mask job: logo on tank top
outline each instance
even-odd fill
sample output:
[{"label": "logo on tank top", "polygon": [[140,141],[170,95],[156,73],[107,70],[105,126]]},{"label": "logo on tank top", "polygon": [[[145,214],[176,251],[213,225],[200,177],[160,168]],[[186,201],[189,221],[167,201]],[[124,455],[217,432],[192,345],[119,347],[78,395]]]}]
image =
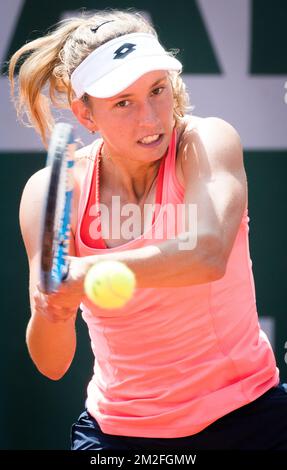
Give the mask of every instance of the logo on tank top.
[{"label": "logo on tank top", "polygon": [[114,52],[114,58],[112,59],[122,59],[124,58],[136,49],[136,45],[131,43],[124,43],[123,45]]}]

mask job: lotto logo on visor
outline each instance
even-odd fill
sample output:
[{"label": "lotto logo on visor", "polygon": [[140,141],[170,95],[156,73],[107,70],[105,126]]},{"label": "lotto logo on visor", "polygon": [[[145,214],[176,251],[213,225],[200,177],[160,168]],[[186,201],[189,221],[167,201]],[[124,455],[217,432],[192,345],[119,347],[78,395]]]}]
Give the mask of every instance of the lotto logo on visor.
[{"label": "lotto logo on visor", "polygon": [[181,63],[167,52],[162,46],[154,35],[146,33],[131,33],[108,41],[96,49],[89,55],[82,62],[74,71],[71,76],[71,84],[77,98],[81,98],[85,93],[96,98],[106,98],[114,96],[120,93],[131,85],[143,75],[149,72],[156,71],[175,71],[180,72],[182,68]]},{"label": "lotto logo on visor", "polygon": [[114,59],[122,59],[132,52],[136,49],[136,44],[126,43],[119,48],[115,51],[114,55]]}]

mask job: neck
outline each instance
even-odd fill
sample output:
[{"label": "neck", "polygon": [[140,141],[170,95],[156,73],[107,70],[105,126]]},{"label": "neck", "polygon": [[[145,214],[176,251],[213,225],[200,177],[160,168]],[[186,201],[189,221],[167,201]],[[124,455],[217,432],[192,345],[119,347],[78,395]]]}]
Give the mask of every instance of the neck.
[{"label": "neck", "polygon": [[145,200],[153,185],[156,179],[161,161],[160,159],[156,161],[147,163],[145,162],[139,162],[113,157],[107,157],[104,150],[102,153],[101,164],[103,170],[102,177],[111,188],[117,188],[117,192],[122,194],[128,201],[139,203]]}]

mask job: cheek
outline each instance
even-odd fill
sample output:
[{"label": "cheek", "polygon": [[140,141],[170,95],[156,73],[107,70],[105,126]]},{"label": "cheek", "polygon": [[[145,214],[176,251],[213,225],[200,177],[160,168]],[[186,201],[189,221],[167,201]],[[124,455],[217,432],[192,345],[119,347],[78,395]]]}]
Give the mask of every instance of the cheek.
[{"label": "cheek", "polygon": [[126,120],[120,120],[111,118],[101,127],[99,127],[99,132],[104,140],[112,147],[114,143],[120,144],[120,143],[124,138],[124,142],[128,138],[129,132],[132,129],[131,124],[127,125]]},{"label": "cheek", "polygon": [[122,130],[125,129],[125,131],[130,127],[126,125],[126,120],[124,119],[120,119],[112,112],[108,113],[103,113],[102,115],[98,115],[98,121],[97,119],[98,129],[103,138],[105,138],[109,140],[113,138],[114,136],[119,137],[119,135],[121,135]]},{"label": "cheek", "polygon": [[167,116],[173,115],[174,103],[173,93],[171,88],[169,89],[168,89],[166,94],[161,101],[160,105],[162,113]]}]

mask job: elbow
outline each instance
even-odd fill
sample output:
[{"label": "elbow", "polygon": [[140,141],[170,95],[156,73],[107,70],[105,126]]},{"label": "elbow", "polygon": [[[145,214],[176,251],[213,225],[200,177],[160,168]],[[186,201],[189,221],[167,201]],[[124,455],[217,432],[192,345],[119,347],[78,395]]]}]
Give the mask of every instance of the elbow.
[{"label": "elbow", "polygon": [[209,235],[202,238],[199,242],[200,250],[207,275],[209,281],[216,281],[220,279],[225,276],[227,264],[227,259],[224,253],[224,249],[222,241],[217,236]]},{"label": "elbow", "polygon": [[57,381],[64,377],[70,366],[71,361],[67,362],[66,361],[61,364],[53,363],[52,361],[48,361],[39,355],[33,354],[33,352],[28,348],[30,356],[36,368],[42,375],[51,380]]},{"label": "elbow", "polygon": [[63,377],[65,374],[65,372],[46,371],[45,371],[38,369],[41,373],[43,375],[47,378],[53,381],[58,381],[63,378]]},{"label": "elbow", "polygon": [[224,277],[226,271],[226,267],[218,261],[211,266],[209,266],[209,275],[210,281],[216,281]]},{"label": "elbow", "polygon": [[57,381],[63,378],[68,369],[69,368],[67,368],[63,370],[52,370],[46,369],[42,367],[35,364],[39,372],[47,378],[54,381]]}]

